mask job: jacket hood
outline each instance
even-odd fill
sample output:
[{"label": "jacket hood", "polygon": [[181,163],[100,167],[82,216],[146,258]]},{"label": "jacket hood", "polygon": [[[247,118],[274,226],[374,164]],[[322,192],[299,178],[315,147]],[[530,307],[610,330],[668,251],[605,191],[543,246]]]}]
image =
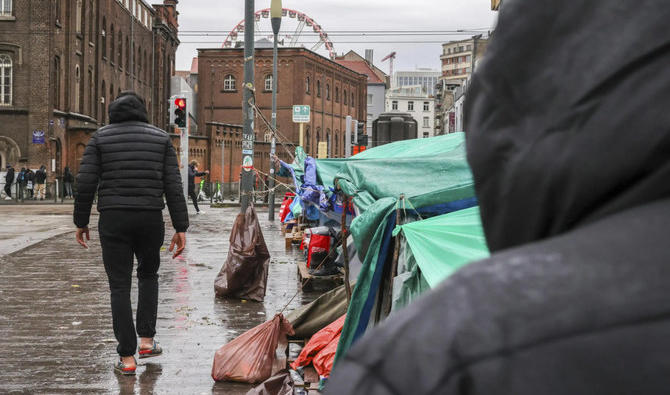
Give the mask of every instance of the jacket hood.
[{"label": "jacket hood", "polygon": [[109,105],[109,118],[111,124],[133,121],[143,122],[148,123],[148,117],[146,107],[143,99],[134,93],[123,93]]},{"label": "jacket hood", "polygon": [[467,97],[465,112],[468,158],[472,168],[486,236],[491,252],[550,237],[624,210],[670,196],[670,72],[670,31],[667,27],[667,0],[614,1],[608,0],[579,0],[568,2],[507,0],[501,8],[497,27],[484,59],[473,76]]}]

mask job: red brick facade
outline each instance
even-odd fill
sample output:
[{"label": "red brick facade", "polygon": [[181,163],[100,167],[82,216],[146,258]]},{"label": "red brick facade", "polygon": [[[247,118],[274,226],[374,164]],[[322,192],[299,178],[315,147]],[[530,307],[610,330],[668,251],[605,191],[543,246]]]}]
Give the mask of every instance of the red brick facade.
[{"label": "red brick facade", "polygon": [[[93,132],[108,121],[107,106],[122,90],[135,90],[146,99],[151,122],[162,128],[167,128],[168,104],[170,77],[174,72],[175,51],[179,43],[177,36],[177,0],[163,0],[163,4],[152,6],[143,0],[13,0],[12,16],[0,16],[0,55],[7,54],[12,57],[12,99],[10,103],[0,103],[0,157],[15,166],[36,168],[43,164],[48,166],[50,179],[61,174],[66,165],[76,173],[85,145]],[[33,143],[33,131],[44,131],[44,144]],[[51,161],[55,161],[55,172],[51,172]]]},{"label": "red brick facade", "polygon": [[[357,73],[311,51],[301,48],[280,48],[278,72],[278,111],[277,124],[279,132],[284,136],[289,150],[295,150],[290,146],[299,144],[299,125],[292,122],[292,105],[311,105],[311,122],[305,125],[304,143],[306,152],[316,156],[318,141],[329,141],[329,157],[340,157],[344,156],[345,120],[348,115],[356,119],[366,119],[367,76]],[[212,133],[207,124],[242,124],[243,49],[199,49],[198,54],[198,97],[197,102],[198,130]],[[265,79],[272,75],[272,48],[260,48],[255,50],[255,81],[256,103],[267,120],[271,120],[272,91],[266,88]],[[256,146],[263,142],[269,142],[271,135],[266,125],[258,117],[255,122]],[[265,168],[270,159],[257,155],[254,162],[256,167]],[[212,160],[213,180],[220,176],[217,160]],[[240,171],[226,171],[225,181],[230,183],[229,174],[233,174],[233,182]],[[287,150],[278,146],[277,153],[284,155]],[[239,168],[241,159],[233,164]],[[211,156],[220,158],[220,152]],[[233,86],[230,77],[235,81]]]}]

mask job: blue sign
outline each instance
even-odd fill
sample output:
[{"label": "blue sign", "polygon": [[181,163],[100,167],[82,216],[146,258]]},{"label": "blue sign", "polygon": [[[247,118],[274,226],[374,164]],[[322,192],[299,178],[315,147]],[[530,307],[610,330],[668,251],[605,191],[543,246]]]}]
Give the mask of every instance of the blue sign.
[{"label": "blue sign", "polygon": [[45,132],[41,130],[34,130],[32,133],[32,140],[33,144],[44,144],[45,142]]}]

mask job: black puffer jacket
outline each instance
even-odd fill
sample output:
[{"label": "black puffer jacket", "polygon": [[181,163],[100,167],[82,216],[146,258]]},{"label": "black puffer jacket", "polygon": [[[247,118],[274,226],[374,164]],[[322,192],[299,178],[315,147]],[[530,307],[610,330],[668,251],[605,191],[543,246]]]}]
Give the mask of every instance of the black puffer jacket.
[{"label": "black puffer jacket", "polygon": [[325,394],[466,394],[554,395],[669,394],[670,351],[670,248],[666,245],[670,231],[670,82],[670,35],[667,0],[614,1],[608,0],[575,0],[561,3],[551,0],[505,0],[486,57],[472,78],[466,100],[466,122],[468,157],[474,176],[486,238],[493,255],[489,259],[467,265],[426,296],[397,313],[356,343],[335,367]]},{"label": "black puffer jacket", "polygon": [[110,124],[98,130],[91,138],[85,150],[77,178],[78,188],[75,203],[74,222],[77,227],[84,227],[88,225],[93,198],[97,189],[98,195],[98,212],[110,209],[152,210],[161,210],[165,207],[164,196],[169,209],[173,225],[176,231],[185,232],[189,225],[186,205],[175,151],[166,132],[147,123],[147,115],[144,103],[140,98],[134,95],[127,95],[119,98],[110,105]]}]

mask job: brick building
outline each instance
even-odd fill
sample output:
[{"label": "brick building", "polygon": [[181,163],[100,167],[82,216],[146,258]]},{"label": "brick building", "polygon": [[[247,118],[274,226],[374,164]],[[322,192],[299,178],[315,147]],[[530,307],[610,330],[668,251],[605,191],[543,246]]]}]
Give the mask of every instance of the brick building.
[{"label": "brick building", "polygon": [[[279,132],[284,136],[289,150],[299,143],[299,125],[292,122],[292,105],[311,105],[311,122],[304,127],[304,145],[308,154],[316,155],[318,142],[328,142],[328,157],[343,157],[345,150],[345,121],[347,116],[362,120],[366,120],[367,96],[367,77],[304,48],[280,48],[278,64],[277,124]],[[214,124],[242,124],[243,48],[226,49],[198,49],[198,97],[197,101],[198,133],[209,136],[211,144],[205,160],[212,172],[212,179],[219,179],[221,175],[220,149],[216,152]],[[271,121],[272,87],[272,48],[257,48],[255,52],[255,85],[256,103],[266,119]],[[258,117],[254,123],[257,146],[270,141],[272,135],[267,127]],[[238,180],[241,161],[233,162],[233,169],[226,169],[225,182],[234,182]],[[265,168],[270,156],[266,155],[255,155],[255,167]],[[283,155],[285,150],[278,146],[277,151]]]},{"label": "brick building", "polygon": [[167,128],[169,85],[174,69],[175,52],[178,45],[177,0],[163,0],[162,4],[152,5],[142,0],[1,0],[0,17],[0,135],[0,162],[22,167],[36,168],[43,164],[47,166],[51,180],[61,174],[66,165],[76,173],[85,145],[93,132],[108,121],[108,105],[122,90],[135,90],[146,99],[150,121],[160,127]]}]

